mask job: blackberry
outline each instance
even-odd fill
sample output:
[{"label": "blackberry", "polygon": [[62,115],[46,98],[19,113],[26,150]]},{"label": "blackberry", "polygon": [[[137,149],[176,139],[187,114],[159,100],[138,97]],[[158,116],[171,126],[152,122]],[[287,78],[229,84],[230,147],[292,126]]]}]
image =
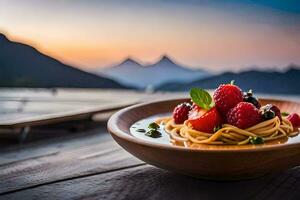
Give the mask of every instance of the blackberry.
[{"label": "blackberry", "polygon": [[268,120],[274,118],[276,115],[281,121],[282,119],[280,109],[276,106],[272,104],[268,104],[260,108],[260,112],[262,116],[262,117],[264,120]]},{"label": "blackberry", "polygon": [[244,92],[243,99],[244,102],[248,102],[252,104],[257,108],[259,109],[261,106],[261,105],[257,98],[253,96],[253,94],[252,90],[247,91],[249,92]]}]

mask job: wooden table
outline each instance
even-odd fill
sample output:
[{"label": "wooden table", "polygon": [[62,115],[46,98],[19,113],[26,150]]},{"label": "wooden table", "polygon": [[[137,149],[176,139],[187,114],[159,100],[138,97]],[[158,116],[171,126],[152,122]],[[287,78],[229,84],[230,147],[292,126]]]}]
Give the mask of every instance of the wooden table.
[{"label": "wooden table", "polygon": [[175,95],[176,96],[184,94],[185,93],[177,93],[167,94],[163,92],[155,93],[131,90],[103,89],[65,89],[61,88],[57,89],[50,89],[40,88],[34,89],[26,88],[0,88],[0,138],[14,138],[23,141],[28,139],[28,132],[31,132],[31,129],[41,126],[76,120],[86,120],[93,119],[94,114],[111,112],[126,106],[141,102],[157,99],[169,98]]},{"label": "wooden table", "polygon": [[95,128],[75,134],[34,141],[22,144],[6,144],[0,146],[0,199],[70,199],[220,199],[300,199],[300,171],[299,167],[280,173],[266,176],[256,179],[243,181],[220,182],[197,179],[177,174],[148,165],[132,156],[115,143],[107,132],[105,123],[101,123]]}]

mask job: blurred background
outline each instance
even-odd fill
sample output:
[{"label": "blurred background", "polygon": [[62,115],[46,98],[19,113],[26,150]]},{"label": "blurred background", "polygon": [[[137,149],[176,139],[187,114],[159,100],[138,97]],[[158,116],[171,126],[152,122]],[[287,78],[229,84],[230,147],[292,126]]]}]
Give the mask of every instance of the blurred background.
[{"label": "blurred background", "polygon": [[81,113],[84,108],[86,113],[128,105],[150,98],[144,93],[158,94],[169,92],[187,92],[192,86],[212,89],[223,83],[233,80],[244,90],[251,89],[260,94],[293,95],[300,95],[300,2],[295,0],[286,1],[272,0],[230,0],[226,1],[208,0],[154,0],[150,1],[134,0],[104,0],[100,1],[68,0],[26,0],[22,1],[12,0],[0,0],[0,103],[1,113],[10,115],[1,115],[0,120],[2,124],[10,125],[27,121],[34,121],[45,115],[61,113],[65,116],[72,111]]},{"label": "blurred background", "polygon": [[300,41],[300,2],[293,0],[288,1],[270,0],[231,0],[227,1],[165,0],[142,1],[134,0],[119,1],[115,0],[90,1],[76,0],[72,1],[64,0],[52,1],[26,0],[22,1],[12,0],[1,0],[0,5],[0,86],[5,87],[38,87],[111,88],[165,90],[187,90],[191,87],[197,86],[207,88],[214,88],[220,83],[227,82],[233,79],[244,89],[251,88],[259,92],[274,93],[300,93],[299,87]]}]

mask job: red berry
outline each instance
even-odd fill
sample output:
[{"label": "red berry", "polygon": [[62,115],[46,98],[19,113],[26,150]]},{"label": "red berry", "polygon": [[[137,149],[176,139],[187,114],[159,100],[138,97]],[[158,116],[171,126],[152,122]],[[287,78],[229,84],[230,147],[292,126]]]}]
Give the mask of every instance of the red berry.
[{"label": "red berry", "polygon": [[270,109],[273,111],[274,111],[275,115],[280,119],[281,122],[282,119],[281,112],[279,108],[277,106],[273,105],[272,105]]},{"label": "red berry", "polygon": [[233,108],[228,112],[227,117],[227,122],[230,124],[242,129],[245,129],[257,124],[261,122],[261,116],[258,109],[252,104],[247,102],[240,102]]},{"label": "red berry", "polygon": [[287,119],[291,122],[294,128],[299,128],[300,126],[300,117],[297,113],[293,113],[289,115],[288,115]]},{"label": "red berry", "polygon": [[190,110],[188,118],[191,119],[202,115],[208,111],[198,106],[197,104],[193,103],[192,106],[191,110]]},{"label": "red berry", "polygon": [[187,122],[189,125],[193,127],[193,129],[204,132],[211,133],[213,132],[215,127],[220,127],[218,126],[222,125],[222,117],[218,111],[214,106],[213,108],[208,111],[207,111],[201,115],[197,116],[193,118],[189,118],[189,119]]},{"label": "red berry", "polygon": [[188,119],[188,116],[191,109],[192,108],[190,104],[185,102],[186,103],[182,103],[178,105],[174,108],[173,114],[173,118],[176,124],[180,124],[184,123],[184,121]]},{"label": "red berry", "polygon": [[275,113],[275,117],[276,115],[280,120],[281,122],[282,118],[280,109],[276,106],[272,104],[267,104],[259,109],[261,109],[261,111],[268,111],[270,110],[274,112]]},{"label": "red berry", "polygon": [[226,115],[230,109],[237,105],[238,103],[243,101],[243,94],[241,90],[238,86],[230,84],[221,84],[215,91],[213,97],[215,104],[218,110],[225,116],[227,116]]}]

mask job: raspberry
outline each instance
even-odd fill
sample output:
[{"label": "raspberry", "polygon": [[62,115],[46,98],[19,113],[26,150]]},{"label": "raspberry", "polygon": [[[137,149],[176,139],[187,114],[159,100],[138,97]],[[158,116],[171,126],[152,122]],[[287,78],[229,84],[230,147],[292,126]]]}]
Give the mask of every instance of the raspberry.
[{"label": "raspberry", "polygon": [[240,88],[237,86],[230,84],[221,84],[215,91],[213,97],[215,104],[215,105],[220,112],[225,116],[227,116],[226,115],[230,109],[237,105],[238,103],[243,101],[243,94]]},{"label": "raspberry", "polygon": [[247,102],[240,102],[233,108],[228,112],[227,117],[227,122],[230,124],[242,129],[245,129],[257,124],[261,122],[261,116],[258,109],[252,104]]},{"label": "raspberry", "polygon": [[188,117],[189,113],[192,108],[192,107],[189,103],[183,102],[185,103],[182,103],[178,105],[174,108],[173,114],[173,118],[176,124],[180,124],[184,123],[184,121],[188,119]]},{"label": "raspberry", "polygon": [[297,113],[293,113],[289,115],[288,115],[287,119],[291,122],[294,128],[299,128],[300,126],[300,118],[298,114]]}]

